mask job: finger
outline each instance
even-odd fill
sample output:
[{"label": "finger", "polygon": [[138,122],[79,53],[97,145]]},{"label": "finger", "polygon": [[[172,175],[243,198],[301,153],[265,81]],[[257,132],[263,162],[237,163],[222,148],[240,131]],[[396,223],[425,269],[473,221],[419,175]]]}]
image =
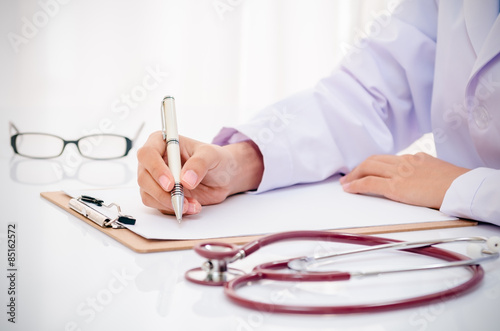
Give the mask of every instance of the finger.
[{"label": "finger", "polygon": [[[146,191],[141,188],[140,193],[143,204],[149,207],[157,209],[164,213],[171,214],[174,212],[171,204],[170,199],[159,199],[155,197]],[[165,201],[165,203],[162,202]]]},{"label": "finger", "polygon": [[147,171],[142,171],[138,176],[137,180],[142,192],[146,193],[157,201],[161,208],[156,205],[149,205],[145,203],[147,205],[159,209],[163,208],[167,208],[171,209],[171,196],[170,192],[166,192],[150,175]]},{"label": "finger", "polygon": [[399,157],[401,157],[397,155],[385,154],[375,154],[377,155],[373,155],[367,158],[367,160],[373,160],[381,162],[388,164],[392,164],[394,165],[398,163],[399,161]]},{"label": "finger", "polygon": [[352,171],[340,179],[341,184],[344,185],[353,181],[369,176],[375,176],[384,178],[388,178],[392,175],[394,167],[393,163],[388,163],[380,160],[376,158],[369,158],[363,162]]},{"label": "finger", "polygon": [[158,182],[154,180],[149,172],[140,164],[138,166],[137,182],[142,191],[146,192],[151,196],[155,198],[158,202],[163,203],[170,194],[163,189]]},{"label": "finger", "polygon": [[192,155],[185,163],[181,171],[181,181],[184,186],[189,189],[193,189],[196,188],[206,175],[208,171],[215,168],[220,163],[220,155],[217,150],[217,146],[203,144],[198,147]]},{"label": "finger", "polygon": [[138,169],[138,176],[137,181],[141,189],[141,197],[143,201],[144,205],[161,210],[164,213],[169,213],[173,210],[171,202],[171,194],[163,189],[151,176],[144,168],[140,163]]},{"label": "finger", "polygon": [[393,200],[397,200],[395,197],[393,188],[391,184],[391,180],[386,178],[374,176],[368,176],[353,181],[344,185],[343,186],[344,191],[348,193],[358,194],[362,194],[379,195]]},{"label": "finger", "polygon": [[166,146],[161,132],[156,132],[151,134],[144,146],[138,150],[137,155],[139,165],[142,166],[141,170],[143,169],[149,173],[150,175],[164,191],[172,191],[174,179],[167,165],[164,160],[164,156],[166,151]]},{"label": "finger", "polygon": [[197,214],[201,211],[202,207],[200,203],[195,199],[194,198],[186,197],[185,200],[183,213],[188,215],[192,215]]},{"label": "finger", "polygon": [[[140,191],[143,204],[149,207],[157,209],[163,213],[170,215],[174,215],[175,213],[172,207],[170,194],[163,192],[167,195],[159,199],[153,196],[144,190]],[[200,203],[196,199],[188,197],[185,197],[183,208],[183,214],[191,215],[196,214],[200,212],[202,208]]]}]

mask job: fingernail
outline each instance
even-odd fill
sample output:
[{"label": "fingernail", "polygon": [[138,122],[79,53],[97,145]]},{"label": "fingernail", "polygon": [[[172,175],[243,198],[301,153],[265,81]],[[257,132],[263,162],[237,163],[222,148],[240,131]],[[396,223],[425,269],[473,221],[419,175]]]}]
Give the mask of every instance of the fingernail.
[{"label": "fingernail", "polygon": [[348,191],[349,187],[350,187],[350,183],[346,183],[342,185],[342,187],[344,191]]},{"label": "fingernail", "polygon": [[184,175],[182,179],[182,180],[188,184],[189,184],[190,188],[194,188],[198,179],[198,175],[192,170],[188,170]]},{"label": "fingernail", "polygon": [[159,181],[160,185],[165,191],[169,191],[170,180],[169,180],[167,176],[163,175],[159,177]]},{"label": "fingernail", "polygon": [[201,205],[198,203],[189,203],[188,210],[187,212],[190,214],[195,214],[199,213],[201,209]]},{"label": "fingernail", "polygon": [[343,177],[340,177],[339,182],[342,184],[345,180],[345,176],[341,176]]}]

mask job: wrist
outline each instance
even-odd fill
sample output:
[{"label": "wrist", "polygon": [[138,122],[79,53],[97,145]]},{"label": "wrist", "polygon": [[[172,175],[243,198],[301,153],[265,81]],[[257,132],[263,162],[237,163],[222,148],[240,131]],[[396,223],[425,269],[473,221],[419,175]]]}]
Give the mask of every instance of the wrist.
[{"label": "wrist", "polygon": [[229,186],[230,195],[251,190],[256,190],[260,184],[263,175],[264,169],[263,157],[257,145],[252,140],[246,140],[246,141],[230,144],[223,147],[225,149],[232,155],[232,162],[229,166],[231,169],[231,180]]}]

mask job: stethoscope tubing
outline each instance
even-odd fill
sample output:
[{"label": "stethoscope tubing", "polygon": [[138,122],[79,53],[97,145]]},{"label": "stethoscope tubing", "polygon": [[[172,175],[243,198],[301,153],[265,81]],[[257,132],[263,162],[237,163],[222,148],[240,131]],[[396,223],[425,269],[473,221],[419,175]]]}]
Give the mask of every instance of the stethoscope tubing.
[{"label": "stethoscope tubing", "polygon": [[438,302],[463,295],[473,289],[480,283],[484,276],[484,270],[479,264],[466,267],[472,271],[472,277],[467,281],[455,287],[441,291],[417,297],[373,304],[340,305],[338,306],[315,306],[289,305],[269,303],[248,299],[241,296],[237,293],[238,289],[250,283],[261,281],[265,279],[269,279],[269,274],[259,273],[251,273],[237,278],[225,284],[224,292],[231,301],[241,306],[259,311],[277,313],[300,314],[343,314],[366,313],[379,312],[395,310],[414,307],[434,302]]},{"label": "stethoscope tubing", "polygon": [[[325,272],[305,272],[293,273],[281,272],[280,269],[286,269],[290,260],[271,262],[257,266],[250,274],[240,276],[225,284],[224,292],[232,302],[245,307],[261,311],[279,313],[308,314],[344,314],[377,312],[408,308],[430,303],[436,300],[443,300],[462,295],[476,287],[484,277],[484,269],[479,265],[469,265],[463,266],[471,272],[471,277],[466,281],[454,287],[430,294],[409,298],[373,304],[366,304],[326,306],[285,305],[281,304],[269,303],[248,299],[238,294],[237,290],[251,283],[255,283],[263,280],[286,281],[332,281],[349,280],[352,275],[348,272],[329,271]],[[392,239],[344,234],[332,235],[328,232],[324,234],[306,234],[307,238],[330,238],[341,239],[333,241],[352,244],[377,245],[395,243],[399,241]],[[450,262],[461,262],[469,260],[467,256],[435,247],[420,247],[401,250],[439,259]],[[261,245],[265,243],[270,241],[261,241]]]},{"label": "stethoscope tubing", "polygon": [[[386,244],[399,242],[399,241],[389,239],[356,234],[325,231],[288,231],[264,236],[241,247],[229,243],[215,242],[205,242],[195,245],[193,249],[201,256],[210,259],[228,259],[230,263],[235,257],[242,258],[248,256],[263,247],[274,243],[295,240],[301,240],[328,241],[340,243],[349,243],[365,245],[369,246]],[[210,245],[227,247],[229,250],[221,251],[209,251],[203,248]]]}]

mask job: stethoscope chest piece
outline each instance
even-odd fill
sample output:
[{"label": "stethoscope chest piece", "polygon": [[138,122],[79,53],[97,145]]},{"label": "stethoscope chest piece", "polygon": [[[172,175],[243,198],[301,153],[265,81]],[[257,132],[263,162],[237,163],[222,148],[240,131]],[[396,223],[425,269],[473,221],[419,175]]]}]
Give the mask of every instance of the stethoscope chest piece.
[{"label": "stethoscope chest piece", "polygon": [[236,278],[245,274],[243,271],[233,268],[227,268],[229,263],[233,262],[235,256],[239,258],[238,254],[239,248],[236,246],[231,244],[214,242],[208,242],[195,246],[194,250],[201,256],[208,258],[208,260],[203,263],[201,267],[190,269],[185,274],[185,278],[192,282],[203,285],[222,286],[226,283]]},{"label": "stethoscope chest piece", "polygon": [[[206,270],[205,266],[201,267],[195,268],[188,270],[185,274],[185,278],[192,282],[203,285],[222,286],[226,283],[236,278],[245,274],[244,272],[238,269],[230,268],[223,271],[214,271],[216,270],[208,271]],[[207,260],[204,265],[208,262]]]}]

